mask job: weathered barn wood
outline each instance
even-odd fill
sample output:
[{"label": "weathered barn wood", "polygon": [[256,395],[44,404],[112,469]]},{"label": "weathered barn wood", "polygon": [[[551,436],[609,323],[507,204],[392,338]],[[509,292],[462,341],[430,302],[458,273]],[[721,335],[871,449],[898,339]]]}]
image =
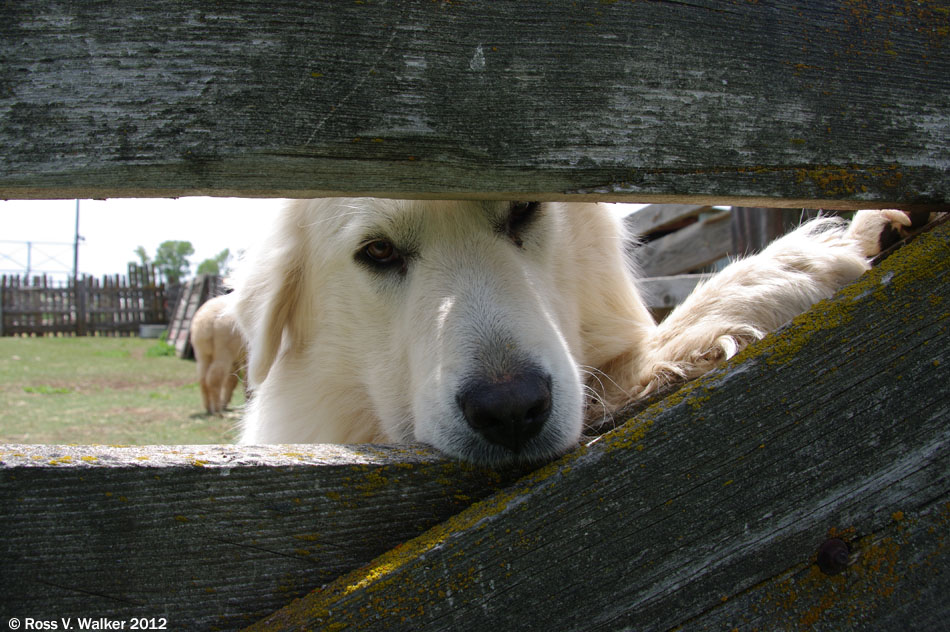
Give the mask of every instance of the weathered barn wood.
[{"label": "weathered barn wood", "polygon": [[633,247],[632,251],[635,261],[645,277],[674,275],[697,269],[724,257],[729,253],[732,244],[731,231],[731,212],[724,211],[643,245]]},{"label": "weathered barn wood", "polygon": [[[873,630],[943,629],[950,614],[950,548],[950,426],[950,224],[945,224],[889,257],[881,266],[712,373],[640,413],[617,430],[524,479],[253,626],[255,630],[343,629],[450,630],[748,629]],[[826,576],[815,568],[818,549],[832,537],[849,546],[840,575]]]},{"label": "weathered barn wood", "polygon": [[651,204],[639,209],[628,215],[625,220],[627,228],[632,235],[645,235],[651,233],[675,230],[692,221],[701,213],[712,211],[711,207],[706,206],[675,204]]},{"label": "weathered barn wood", "polygon": [[22,0],[0,4],[0,197],[22,198],[186,195],[193,194],[305,197],[334,192],[420,197],[597,198],[768,206],[843,207],[950,203],[950,15],[937,0],[904,3],[888,1],[632,2],[509,0],[488,3],[380,2],[153,2],[149,0],[65,3]]},{"label": "weathered barn wood", "polygon": [[710,277],[710,274],[680,274],[682,275],[652,277],[638,280],[638,285],[648,305],[651,309],[663,308],[670,309],[681,303],[695,288],[699,282]]},{"label": "weathered barn wood", "polygon": [[431,527],[514,479],[517,472],[502,474],[447,461],[425,447],[323,446],[174,446],[135,447],[0,445],[0,622],[12,616],[57,619],[61,617],[166,617],[169,630],[240,629],[310,590],[328,582]]}]

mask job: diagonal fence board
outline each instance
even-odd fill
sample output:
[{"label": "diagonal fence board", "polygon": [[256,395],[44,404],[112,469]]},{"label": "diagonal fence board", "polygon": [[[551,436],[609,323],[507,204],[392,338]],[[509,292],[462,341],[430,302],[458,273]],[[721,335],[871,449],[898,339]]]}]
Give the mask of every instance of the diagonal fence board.
[{"label": "diagonal fence board", "polygon": [[509,0],[488,3],[340,2],[317,5],[289,0],[158,3],[147,0],[65,3],[22,0],[0,6],[0,198],[213,195],[308,197],[336,193],[423,197],[461,197],[626,199],[753,206],[860,207],[875,204],[950,205],[950,173],[945,162],[950,139],[950,16],[939,0],[924,0],[908,5],[888,1],[632,2]]},{"label": "diagonal fence board", "polygon": [[845,573],[830,577],[822,574],[813,559],[798,565],[745,593],[735,595],[684,625],[683,630],[827,630],[831,632],[842,630],[942,630],[947,626],[947,596],[950,592],[950,576],[945,548],[950,526],[950,503],[946,494],[914,511],[895,510],[889,514],[890,522],[869,534],[857,534],[845,529],[844,536],[852,539],[851,565]]},{"label": "diagonal fence board", "polygon": [[239,629],[315,587],[325,584],[450,516],[514,479],[518,472],[498,473],[449,462],[425,447],[343,446],[161,446],[139,447],[3,445],[0,454],[0,623],[15,617],[48,620],[85,617],[117,619],[166,617],[168,629]]},{"label": "diagonal fence board", "polygon": [[[950,513],[950,224],[944,223],[898,251],[871,272],[707,376],[696,380],[595,442],[534,473],[413,540],[251,626],[255,630],[343,629],[442,630],[518,629],[522,630],[673,629],[776,629],[840,629],[851,625],[871,629],[930,629],[950,617],[950,557],[945,543]],[[833,534],[850,542],[855,564],[835,580],[812,570],[818,546]]]}]

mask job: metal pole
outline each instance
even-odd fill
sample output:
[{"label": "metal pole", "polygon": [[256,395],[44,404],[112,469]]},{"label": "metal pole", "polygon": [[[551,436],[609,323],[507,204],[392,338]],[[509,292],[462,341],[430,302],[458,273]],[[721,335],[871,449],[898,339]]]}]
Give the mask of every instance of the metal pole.
[{"label": "metal pole", "polygon": [[80,236],[79,233],[80,207],[80,199],[76,199],[75,226],[74,254],[73,261],[73,277],[74,281],[78,279],[78,260]]}]

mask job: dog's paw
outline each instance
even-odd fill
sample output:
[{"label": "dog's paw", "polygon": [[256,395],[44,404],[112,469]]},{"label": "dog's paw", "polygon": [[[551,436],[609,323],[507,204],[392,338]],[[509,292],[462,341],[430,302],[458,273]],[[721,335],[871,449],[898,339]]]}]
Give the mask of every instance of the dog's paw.
[{"label": "dog's paw", "polygon": [[912,230],[926,224],[930,219],[930,211],[904,211],[896,209],[883,209],[881,210],[861,210],[856,213],[850,225],[848,233],[856,242],[863,255],[869,258],[873,257],[894,244],[908,236]]}]

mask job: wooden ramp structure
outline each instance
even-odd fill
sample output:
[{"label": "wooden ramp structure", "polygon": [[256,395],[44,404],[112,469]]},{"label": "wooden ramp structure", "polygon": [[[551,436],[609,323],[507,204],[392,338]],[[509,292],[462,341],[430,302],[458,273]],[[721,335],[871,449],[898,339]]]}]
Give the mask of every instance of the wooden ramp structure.
[{"label": "wooden ramp structure", "polygon": [[[640,411],[621,416],[618,428],[537,471],[489,471],[446,460],[423,446],[0,446],[0,621],[10,629],[68,618],[147,623],[175,630],[440,629],[599,630],[940,629],[950,617],[950,360],[948,356],[950,232],[946,223],[921,234],[856,282],[713,372]],[[23,0],[0,8],[0,198],[216,195],[303,197],[340,193],[432,198],[604,200],[703,206],[950,209],[950,14],[940,2],[655,2],[329,3],[154,3],[143,0],[59,5]]]},{"label": "wooden ramp structure", "polygon": [[200,306],[210,299],[227,291],[223,287],[222,278],[216,275],[200,274],[194,278],[187,281],[183,284],[169,324],[167,340],[175,349],[177,357],[189,359],[194,358],[194,351],[191,344],[190,333],[191,323]]}]

